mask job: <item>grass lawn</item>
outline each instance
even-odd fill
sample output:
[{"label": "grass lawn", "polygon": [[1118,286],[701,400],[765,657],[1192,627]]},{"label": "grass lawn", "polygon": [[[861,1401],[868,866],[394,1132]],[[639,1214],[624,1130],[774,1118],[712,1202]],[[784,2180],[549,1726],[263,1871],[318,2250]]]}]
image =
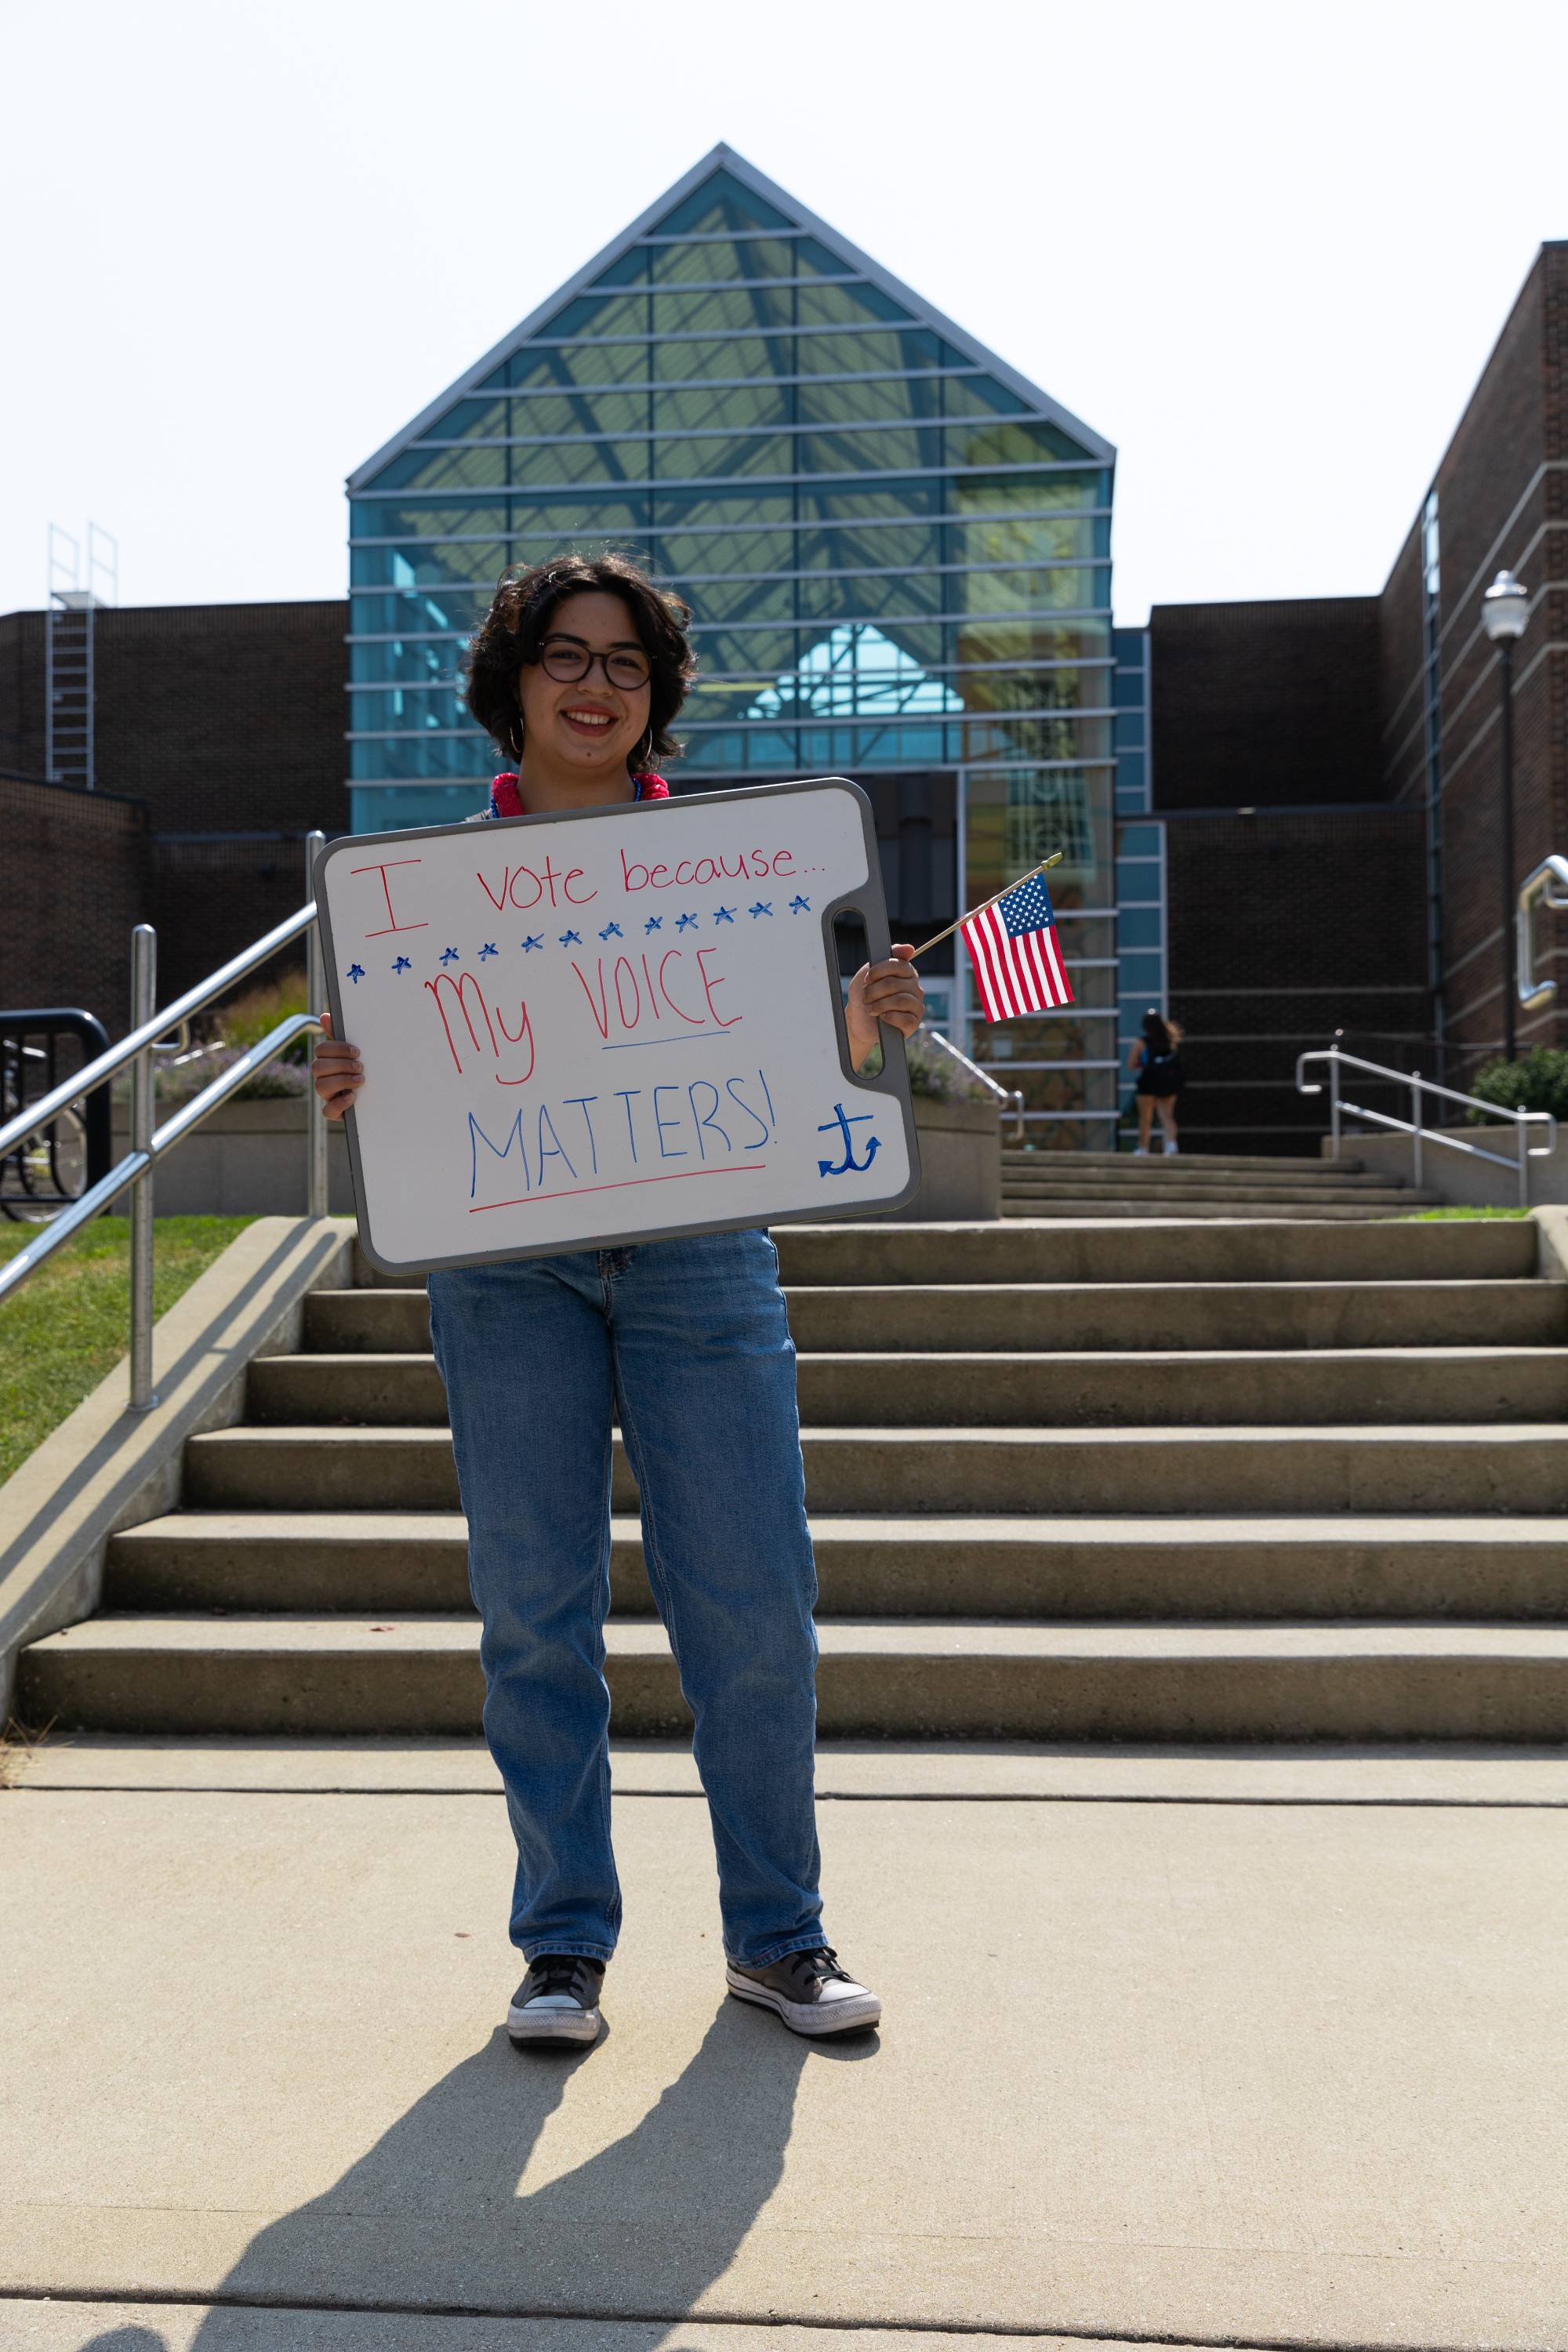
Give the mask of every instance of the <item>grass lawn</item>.
[{"label": "grass lawn", "polygon": [[[8,1477],[32,1451],[128,1353],[129,1276],[128,1219],[103,1216],[84,1229],[0,1307],[0,1482]],[[172,1217],[156,1220],[154,1315],[162,1316],[251,1220],[247,1217]],[[33,1225],[0,1223],[0,1265],[15,1255],[37,1231]]]},{"label": "grass lawn", "polygon": [[1530,1209],[1512,1207],[1451,1205],[1413,1213],[1407,1221],[1498,1219],[1522,1219],[1533,1213]]}]

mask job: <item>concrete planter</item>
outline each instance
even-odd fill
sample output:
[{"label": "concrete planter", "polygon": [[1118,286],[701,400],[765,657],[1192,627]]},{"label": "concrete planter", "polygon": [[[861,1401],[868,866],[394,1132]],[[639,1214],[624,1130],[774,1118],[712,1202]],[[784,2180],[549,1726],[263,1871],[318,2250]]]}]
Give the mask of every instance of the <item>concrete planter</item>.
[{"label": "concrete planter", "polygon": [[[1515,1165],[1516,1132],[1511,1124],[1494,1128],[1462,1125],[1427,1133],[1423,1145],[1422,1185],[1453,1205],[1515,1207],[1521,1205]],[[1367,1169],[1414,1182],[1414,1138],[1393,1134],[1355,1134],[1347,1119],[1343,1138],[1343,1153],[1361,1160]],[[1529,1206],[1568,1202],[1568,1126],[1564,1126],[1556,1150],[1529,1162]],[[1436,1138],[1439,1132],[1510,1158],[1506,1168],[1447,1147]],[[1324,1158],[1331,1156],[1327,1137],[1321,1145]]]},{"label": "concrete planter", "polygon": [[[155,1202],[158,1214],[301,1214],[305,1207],[305,1102],[295,1097],[232,1102],[219,1108],[162,1164],[155,1176]],[[902,1220],[989,1221],[1001,1215],[1001,1161],[998,1115],[989,1104],[917,1097],[913,1097],[923,1172],[921,1194],[900,1216]],[[332,1213],[352,1213],[353,1203],[342,1127],[329,1127],[330,1208]],[[117,1104],[114,1118],[114,1147],[117,1159],[129,1148],[127,1112]]]},{"label": "concrete planter", "polygon": [[[306,1207],[305,1100],[299,1097],[233,1101],[219,1108],[158,1167],[154,1179],[155,1209],[159,1215],[304,1214]],[[347,1156],[341,1124],[329,1126],[329,1202],[331,1213],[352,1213],[353,1206]],[[117,1160],[129,1149],[128,1108],[118,1103],[114,1110],[114,1152]],[[123,1212],[123,1198],[114,1205]]]},{"label": "concrete planter", "polygon": [[943,1222],[993,1221],[1001,1219],[1001,1142],[998,1107],[990,1101],[952,1100],[916,1095],[912,1098],[922,1171],[921,1190],[914,1202],[896,1213],[900,1222],[937,1221]]}]

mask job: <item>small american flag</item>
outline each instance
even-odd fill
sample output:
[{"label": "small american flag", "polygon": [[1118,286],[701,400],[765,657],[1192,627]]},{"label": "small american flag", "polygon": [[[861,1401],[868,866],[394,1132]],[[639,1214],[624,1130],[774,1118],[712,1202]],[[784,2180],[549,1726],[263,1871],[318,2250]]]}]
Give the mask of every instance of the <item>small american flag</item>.
[{"label": "small american flag", "polygon": [[1071,1003],[1075,999],[1062,962],[1049,896],[1042,877],[1031,874],[997,900],[965,919],[960,929],[972,961],[986,1020],[992,1023]]}]

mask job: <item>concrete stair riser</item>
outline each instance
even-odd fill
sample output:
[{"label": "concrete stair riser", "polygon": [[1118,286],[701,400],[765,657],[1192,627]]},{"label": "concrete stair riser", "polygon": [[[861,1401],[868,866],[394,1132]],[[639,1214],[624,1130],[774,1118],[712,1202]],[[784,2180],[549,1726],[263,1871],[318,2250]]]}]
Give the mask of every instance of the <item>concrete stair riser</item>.
[{"label": "concrete stair riser", "polygon": [[1255,1173],[1263,1178],[1287,1174],[1328,1180],[1371,1172],[1376,1181],[1385,1181],[1353,1154],[1333,1159],[1324,1157],[1247,1154],[1183,1150],[1169,1159],[1157,1151],[1140,1160],[1131,1150],[1072,1152],[1034,1150],[1005,1143],[1002,1152],[1003,1171],[1072,1167],[1099,1175],[1121,1172],[1155,1177],[1195,1168],[1206,1171]]},{"label": "concrete stair riser", "polygon": [[[873,1413],[883,1424],[1085,1427],[1232,1426],[1264,1423],[1537,1422],[1568,1417],[1568,1350],[1451,1349],[1214,1354],[849,1354],[800,1358],[797,1386],[803,1419],[816,1426],[854,1427]],[[346,1421],[363,1426],[447,1425],[447,1400],[433,1358],[408,1355],[301,1356],[264,1359],[250,1366],[247,1418],[255,1424],[304,1425]]]},{"label": "concrete stair riser", "polygon": [[[1458,1425],[1360,1430],[1279,1428],[1240,1431],[807,1430],[803,1434],[808,1506],[814,1514],[884,1512],[890,1496],[910,1514],[1121,1514],[1145,1505],[1151,1514],[1557,1513],[1568,1494],[1568,1429],[1523,1425],[1487,1430]],[[186,1507],[226,1509],[456,1510],[458,1494],[448,1434],[427,1429],[264,1430],[248,1427],[204,1434],[186,1445]],[[635,1487],[617,1439],[614,1449],[613,1508],[635,1510]]]},{"label": "concrete stair riser", "polygon": [[1154,1207],[1140,1202],[1122,1202],[1100,1196],[1021,1202],[1009,1192],[1003,1195],[1003,1220],[1067,1218],[1080,1220],[1101,1218],[1109,1222],[1160,1219],[1194,1221],[1223,1219],[1250,1222],[1311,1221],[1326,1223],[1381,1222],[1416,1214],[1423,1207],[1438,1205],[1438,1195],[1406,1195],[1400,1203],[1380,1206],[1367,1204],[1237,1202],[1232,1196],[1206,1202],[1174,1200]]},{"label": "concrete stair riser", "polygon": [[1374,1232],[1354,1223],[1237,1221],[1194,1226],[1176,1221],[1104,1221],[1090,1217],[1077,1221],[931,1229],[865,1224],[854,1230],[781,1226],[774,1234],[785,1286],[978,1284],[1426,1280],[1534,1276],[1537,1236],[1528,1220],[1438,1221],[1431,1223],[1379,1222]]},{"label": "concrete stair riser", "polygon": [[1102,1178],[1089,1186],[1078,1171],[1048,1175],[1012,1174],[1004,1186],[1008,1198],[1083,1196],[1090,1192],[1096,1199],[1163,1202],[1186,1200],[1299,1202],[1310,1208],[1319,1202],[1407,1205],[1435,1197],[1431,1194],[1363,1176],[1312,1185],[1299,1178],[1270,1182],[1251,1177],[1183,1173],[1151,1181],[1141,1178]]},{"label": "concrete stair riser", "polygon": [[[1106,1349],[1194,1349],[1568,1344],[1568,1286],[1526,1279],[1489,1282],[1054,1285],[795,1287],[788,1292],[789,1322],[798,1348],[806,1354],[859,1350]],[[305,1347],[310,1352],[429,1354],[428,1305],[424,1290],[321,1293],[306,1302]]]},{"label": "concrete stair riser", "polygon": [[[1497,1640],[1457,1627],[1435,1643],[1349,1643],[1333,1629],[1261,1629],[1244,1640],[1164,1630],[1153,1643],[1132,1631],[1100,1641],[1066,1632],[992,1643],[981,1627],[956,1643],[934,1631],[879,1642],[877,1630],[837,1628],[817,1672],[822,1737],[1240,1741],[1323,1738],[1406,1741],[1437,1738],[1535,1743],[1561,1739],[1568,1729],[1568,1636],[1524,1632]],[[159,1620],[102,1623],[112,1647],[53,1635],[26,1653],[18,1695],[29,1718],[127,1734],[176,1728],[184,1735],[466,1736],[475,1728],[482,1695],[476,1626],[456,1642],[446,1624],[390,1626],[388,1641],[363,1628],[321,1645],[278,1618],[259,1643],[204,1638],[199,1648],[165,1641]],[[681,1736],[689,1727],[673,1662],[656,1628],[638,1640],[612,1644],[606,1663],[613,1736]]]},{"label": "concrete stair riser", "polygon": [[[1480,1622],[1568,1622],[1568,1522],[1468,1522],[1365,1520],[1333,1535],[1318,1523],[1268,1523],[1252,1534],[1247,1521],[1018,1521],[864,1522],[838,1519],[814,1526],[823,1617],[1182,1622],[1449,1619]],[[362,1532],[353,1518],[183,1515],[154,1522],[112,1539],[103,1603],[112,1612],[467,1612],[469,1609],[466,1528],[457,1515],[378,1519]],[[611,1605],[617,1618],[654,1613],[636,1522],[617,1518],[611,1546]]]},{"label": "concrete stair riser", "polygon": [[[1305,1281],[1528,1277],[1535,1274],[1535,1230],[1526,1220],[1381,1222],[1375,1234],[1309,1220],[1238,1220],[1205,1230],[1180,1221],[1099,1219],[1092,1213],[1064,1228],[1062,1221],[924,1227],[866,1222],[858,1224],[780,1226],[773,1232],[786,1290],[795,1286],[1157,1282]],[[359,1258],[358,1288],[407,1290],[413,1276],[381,1276]]]}]

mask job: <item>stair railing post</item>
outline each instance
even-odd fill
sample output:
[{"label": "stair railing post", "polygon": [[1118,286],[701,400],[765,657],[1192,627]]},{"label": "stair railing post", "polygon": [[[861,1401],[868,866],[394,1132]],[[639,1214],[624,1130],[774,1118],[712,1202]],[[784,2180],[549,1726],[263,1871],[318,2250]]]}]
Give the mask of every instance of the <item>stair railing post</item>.
[{"label": "stair railing post", "polygon": [[1522,1118],[1515,1121],[1519,1167],[1519,1204],[1521,1209],[1527,1209],[1529,1204],[1528,1129]]},{"label": "stair railing post", "polygon": [[[312,1219],[324,1218],[329,1213],[329,1171],[327,1124],[321,1101],[313,1085],[308,1083],[306,1096],[307,1185],[307,1215]],[[318,1015],[326,1004],[325,974],[320,925],[314,921],[307,933],[307,1010]],[[306,835],[306,900],[314,898],[314,858],[326,841],[324,833],[318,829]]]},{"label": "stair railing post", "polygon": [[1340,1033],[1336,1032],[1334,1044],[1331,1049],[1331,1156],[1336,1159],[1341,1155],[1340,1066],[1338,1057],[1338,1040]]},{"label": "stair railing post", "polygon": [[[153,1387],[153,1171],[150,1165],[132,1181],[130,1214],[130,1410],[147,1411],[157,1402]],[[132,930],[131,1024],[133,1031],[152,1020],[156,1011],[156,934],[153,926],[141,924]],[[151,1152],[153,1133],[155,1104],[153,1049],[149,1044],[131,1064],[130,1142],[132,1152]]]},{"label": "stair railing post", "polygon": [[1413,1070],[1411,1074],[1411,1119],[1413,1129],[1413,1173],[1415,1186],[1419,1190],[1423,1183],[1423,1133],[1422,1129],[1423,1108],[1419,1070]]}]

